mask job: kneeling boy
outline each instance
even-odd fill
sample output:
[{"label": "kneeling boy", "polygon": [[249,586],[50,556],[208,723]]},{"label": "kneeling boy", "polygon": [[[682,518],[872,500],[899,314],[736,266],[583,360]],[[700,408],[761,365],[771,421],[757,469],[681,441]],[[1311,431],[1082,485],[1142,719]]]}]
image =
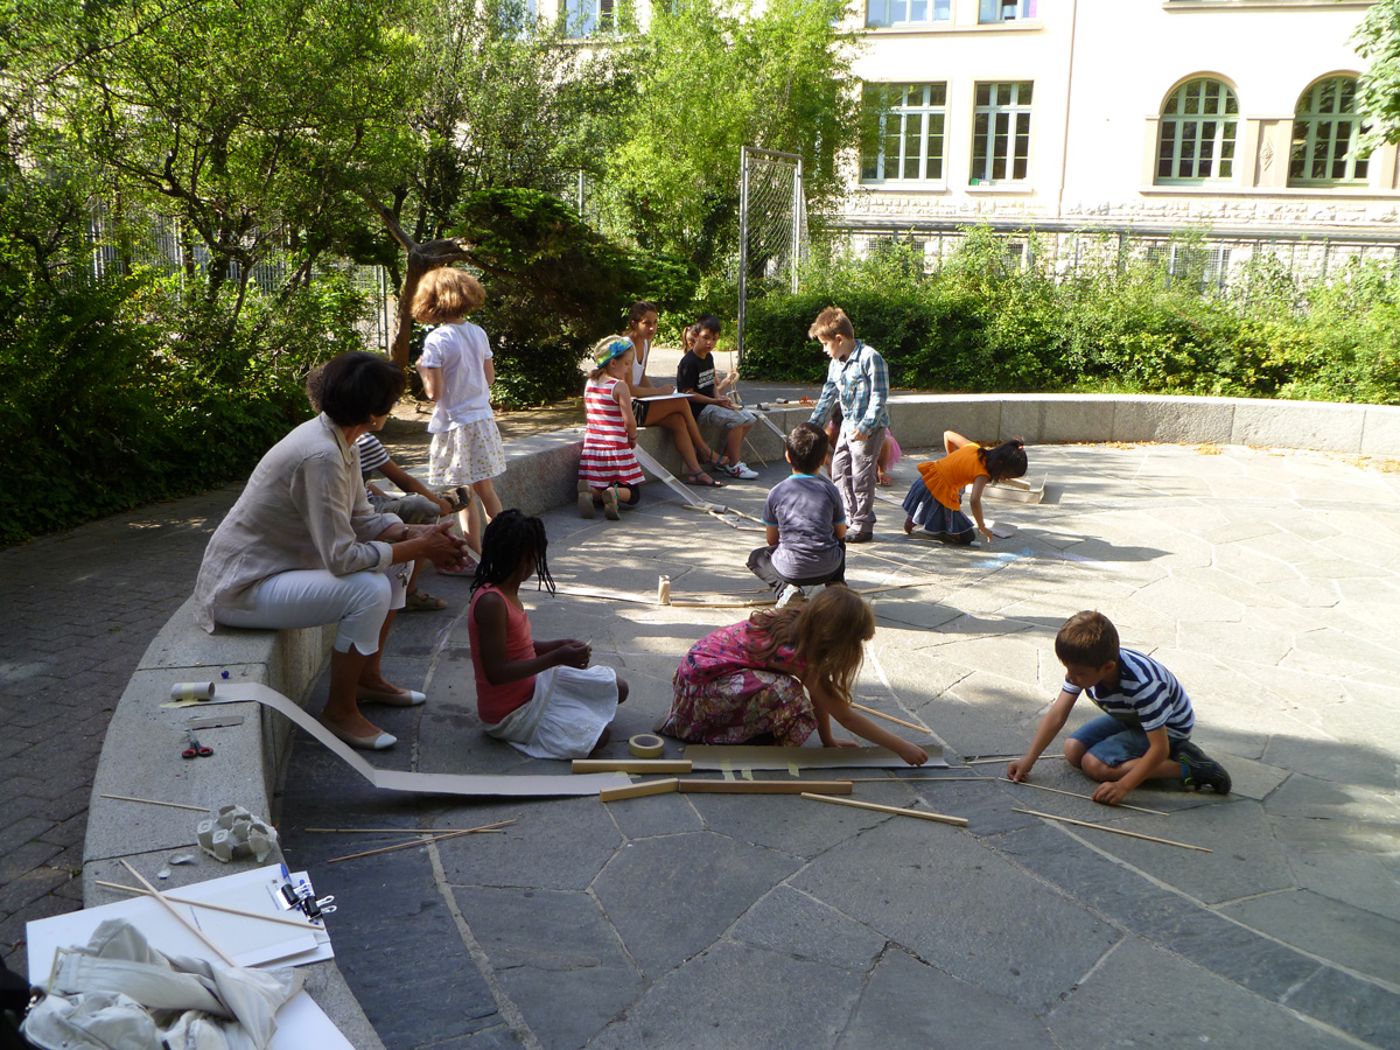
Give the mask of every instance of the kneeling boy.
[{"label": "kneeling boy", "polygon": [[794,428],[785,438],[785,455],[793,473],[769,491],[763,516],[768,544],[751,552],[747,567],[777,591],[779,608],[797,597],[809,597],[828,583],[844,583],[845,551],[842,541],[846,531],[845,516],[841,496],[832,482],[818,473],[827,453],[828,440],[821,428],[807,421]]},{"label": "kneeling boy", "polygon": [[1085,611],[1072,616],[1061,628],[1055,640],[1056,655],[1065,666],[1066,678],[1060,693],[1042,720],[1026,753],[1008,764],[1007,775],[1012,781],[1025,781],[1039,756],[1063,727],[1077,698],[1083,690],[1105,714],[1081,727],[1065,742],[1064,753],[1069,762],[1100,783],[1092,799],[1115,806],[1146,779],[1178,780],[1191,789],[1208,788],[1225,795],[1232,788],[1230,775],[1189,740],[1195,716],[1188,696],[1172,673],[1151,657],[1120,646],[1116,627],[1099,612]]}]

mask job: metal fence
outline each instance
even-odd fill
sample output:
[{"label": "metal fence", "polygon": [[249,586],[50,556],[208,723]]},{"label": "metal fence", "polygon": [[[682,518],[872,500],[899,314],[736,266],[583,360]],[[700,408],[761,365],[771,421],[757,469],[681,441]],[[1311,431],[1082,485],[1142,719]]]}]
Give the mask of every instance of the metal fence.
[{"label": "metal fence", "polygon": [[[1266,259],[1300,285],[1327,279],[1354,261],[1376,262],[1400,272],[1400,236],[1331,230],[1264,231],[1131,226],[1076,227],[1061,223],[1024,223],[1005,219],[982,223],[1004,242],[1009,265],[1026,266],[1033,260],[1058,276],[1073,276],[1090,269],[1123,268],[1137,260],[1160,263],[1168,278],[1189,278],[1205,290],[1226,291],[1254,264]],[[827,229],[837,252],[862,257],[890,243],[904,243],[923,253],[925,272],[937,272],[968,236],[970,224],[939,221],[908,223],[843,223],[838,220]]]},{"label": "metal fence", "polygon": [[[120,274],[125,266],[140,266],[175,276],[183,283],[186,271],[177,219],[160,215],[145,220],[135,229],[128,228],[120,237],[106,209],[98,205],[91,208],[86,236],[88,246],[82,272],[70,271],[68,280],[106,281]],[[348,280],[352,287],[364,295],[369,307],[359,327],[366,349],[388,352],[392,341],[396,306],[396,290],[391,286],[387,270],[383,266],[355,264],[346,260],[330,259],[314,265],[311,279],[336,273]],[[251,267],[249,283],[266,295],[280,291],[300,263],[288,252],[274,252]],[[194,238],[188,248],[190,262],[197,271],[208,267],[211,257],[206,245]],[[242,279],[241,264],[232,262],[230,277],[234,282]]]}]

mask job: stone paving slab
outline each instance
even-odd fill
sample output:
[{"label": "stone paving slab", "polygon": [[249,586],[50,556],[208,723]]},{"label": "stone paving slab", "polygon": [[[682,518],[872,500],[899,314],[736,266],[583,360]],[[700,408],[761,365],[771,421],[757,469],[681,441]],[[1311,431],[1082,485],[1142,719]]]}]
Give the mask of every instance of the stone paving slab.
[{"label": "stone paving slab", "polygon": [[[1400,785],[1396,784],[1400,659],[1377,631],[1377,614],[1400,589],[1400,476],[1359,468],[1337,457],[1234,448],[1068,446],[1033,449],[1034,467],[1051,477],[1043,505],[997,504],[992,515],[1020,526],[1016,536],[992,547],[955,550],[901,536],[898,508],[881,502],[874,546],[850,551],[850,577],[859,586],[932,577],[920,586],[874,597],[880,627],[855,691],[879,707],[926,723],[952,756],[1019,753],[1061,681],[1051,642],[1060,622],[1078,608],[1099,607],[1118,623],[1125,643],[1167,660],[1197,701],[1197,741],[1236,773],[1239,790],[1227,799],[1149,785],[1131,800],[1170,813],[1160,818],[996,782],[859,783],[858,797],[968,816],[967,831],[785,798],[666,795],[604,806],[587,799],[482,804],[443,799],[376,801],[318,764],[315,747],[299,739],[286,785],[284,831],[295,856],[311,813],[338,807],[347,819],[465,827],[508,816],[518,821],[502,835],[472,836],[381,857],[384,880],[440,922],[448,936],[410,920],[369,925],[376,960],[398,942],[455,975],[414,1030],[404,1025],[393,983],[344,970],[389,1046],[790,1047],[1221,1045],[1391,1046],[1400,1016],[1392,929],[1400,920]],[[674,593],[754,592],[741,561],[759,537],[686,510],[658,486],[624,522],[582,521],[565,510],[546,516],[556,579],[647,596],[665,571]],[[558,771],[481,735],[475,714],[461,580],[433,580],[451,610],[402,619],[388,654],[395,673],[431,695],[424,709],[384,712],[385,725],[410,743],[375,761],[425,770]],[[597,661],[617,666],[634,687],[607,753],[624,753],[621,736],[649,730],[668,706],[670,673],[691,641],[745,611],[666,608],[527,593],[536,637],[587,636]],[[1016,805],[1207,845],[1215,852],[1197,854],[1016,814]],[[1035,767],[1035,782],[1088,793],[1094,785],[1050,753]],[[312,872],[328,892],[374,895],[349,864]],[[757,482],[725,488],[723,501],[756,514],[777,467]],[[1005,767],[991,763],[947,772],[998,777]],[[915,475],[905,460],[894,494]]]}]

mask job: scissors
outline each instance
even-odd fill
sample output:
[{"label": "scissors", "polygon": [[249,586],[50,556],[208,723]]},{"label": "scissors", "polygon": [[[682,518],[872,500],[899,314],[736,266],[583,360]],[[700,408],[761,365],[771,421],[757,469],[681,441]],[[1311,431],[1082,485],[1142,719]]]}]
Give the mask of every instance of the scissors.
[{"label": "scissors", "polygon": [[192,730],[187,730],[187,735],[189,746],[182,751],[181,757],[187,760],[196,758],[209,757],[214,753],[212,748],[201,745],[197,738]]}]

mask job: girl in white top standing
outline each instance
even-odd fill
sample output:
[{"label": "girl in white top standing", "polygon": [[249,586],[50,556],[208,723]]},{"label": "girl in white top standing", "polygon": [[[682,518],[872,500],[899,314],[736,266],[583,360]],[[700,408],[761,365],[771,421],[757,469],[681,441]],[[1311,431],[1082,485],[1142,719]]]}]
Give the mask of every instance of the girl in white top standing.
[{"label": "girl in white top standing", "polygon": [[[432,435],[428,481],[435,487],[471,486],[488,520],[499,514],[502,506],[491,481],[506,470],[504,447],[490,406],[490,387],[495,377],[491,351],[484,329],[466,321],[466,315],[482,306],[486,294],[478,280],[461,270],[443,266],[424,275],[412,303],[413,318],[421,323],[438,325],[427,336],[417,366],[428,397],[437,403],[428,428]],[[480,554],[482,524],[466,507],[459,513],[468,544]]]}]

